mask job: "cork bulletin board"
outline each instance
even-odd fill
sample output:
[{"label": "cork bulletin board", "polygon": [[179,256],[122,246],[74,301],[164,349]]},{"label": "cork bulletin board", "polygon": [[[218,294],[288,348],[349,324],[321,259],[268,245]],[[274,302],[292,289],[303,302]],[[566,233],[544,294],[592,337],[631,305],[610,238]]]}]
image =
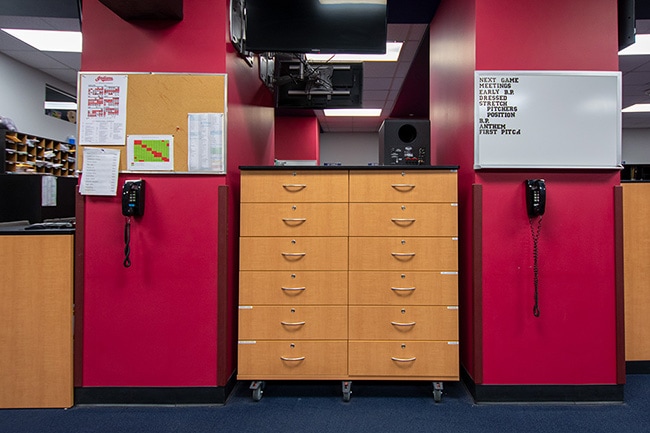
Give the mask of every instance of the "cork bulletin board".
[{"label": "cork bulletin board", "polygon": [[[226,143],[225,131],[226,97],[226,74],[124,73],[106,73],[106,75],[126,75],[128,80],[126,92],[126,113],[125,128],[126,136],[138,135],[173,136],[173,170],[164,173],[181,173],[214,174],[214,171],[193,171],[188,169],[188,155],[190,143],[188,137],[188,114],[193,113],[217,113],[224,116],[223,137],[224,160]],[[119,172],[128,172],[126,139],[124,144],[119,145],[102,143],[101,141],[92,143],[92,147],[120,150]],[[80,142],[78,167],[83,167],[83,155],[84,143]],[[95,76],[99,73],[87,73],[88,76]],[[78,118],[83,122],[83,112]],[[84,73],[80,73],[80,84]],[[225,160],[223,165],[225,171]]]}]

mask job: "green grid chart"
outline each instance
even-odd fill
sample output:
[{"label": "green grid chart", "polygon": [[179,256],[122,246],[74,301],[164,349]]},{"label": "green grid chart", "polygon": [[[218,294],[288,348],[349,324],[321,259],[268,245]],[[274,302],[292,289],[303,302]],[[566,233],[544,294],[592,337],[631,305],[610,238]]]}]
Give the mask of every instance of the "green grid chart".
[{"label": "green grid chart", "polygon": [[134,140],[134,144],[133,148],[134,152],[133,162],[170,162],[170,141],[167,139],[142,139],[140,140]]},{"label": "green grid chart", "polygon": [[174,166],[173,161],[174,148],[173,143],[173,135],[136,135],[127,137],[127,164],[129,170],[162,170],[166,171],[173,170]]}]

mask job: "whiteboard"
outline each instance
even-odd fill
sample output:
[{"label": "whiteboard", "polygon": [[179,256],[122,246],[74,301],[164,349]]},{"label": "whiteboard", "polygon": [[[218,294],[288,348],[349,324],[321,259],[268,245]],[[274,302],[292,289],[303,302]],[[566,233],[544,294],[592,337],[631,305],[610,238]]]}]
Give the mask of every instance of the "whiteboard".
[{"label": "whiteboard", "polygon": [[525,71],[475,71],[475,157],[474,168],[621,168],[621,72]]}]

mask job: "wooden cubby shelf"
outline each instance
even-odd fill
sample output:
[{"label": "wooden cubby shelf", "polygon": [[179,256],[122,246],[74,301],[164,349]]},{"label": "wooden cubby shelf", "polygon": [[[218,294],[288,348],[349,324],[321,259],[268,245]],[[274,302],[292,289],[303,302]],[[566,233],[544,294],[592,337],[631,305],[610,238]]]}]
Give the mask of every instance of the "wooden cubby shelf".
[{"label": "wooden cubby shelf", "polygon": [[24,133],[0,129],[0,133],[4,138],[1,142],[0,156],[5,173],[16,173],[49,174],[57,176],[76,176],[76,145]]}]

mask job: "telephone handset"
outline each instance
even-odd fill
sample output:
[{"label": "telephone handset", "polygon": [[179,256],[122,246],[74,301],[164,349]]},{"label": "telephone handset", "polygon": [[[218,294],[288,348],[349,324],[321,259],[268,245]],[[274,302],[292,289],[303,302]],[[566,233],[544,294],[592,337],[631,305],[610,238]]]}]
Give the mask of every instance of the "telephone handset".
[{"label": "telephone handset", "polygon": [[528,216],[531,218],[543,215],[545,211],[546,199],[546,187],[544,179],[530,179],[526,181],[526,199]]},{"label": "telephone handset", "polygon": [[122,214],[125,216],[141,216],[144,214],[145,196],[144,180],[126,180],[123,186],[122,195]]},{"label": "telephone handset", "polygon": [[[540,316],[539,299],[539,237],[541,229],[542,217],[545,213],[546,201],[546,185],[544,179],[529,179],[525,181],[526,193],[526,203],[533,245],[533,269],[534,299],[533,314],[536,318]],[[533,223],[535,219],[537,221],[536,228]]]},{"label": "telephone handset", "polygon": [[130,232],[131,216],[141,216],[144,214],[145,196],[145,185],[144,180],[126,180],[123,186],[122,193],[122,214],[126,217],[124,233],[125,247],[124,251],[125,257],[123,264],[127,268],[131,266],[130,255]]}]

